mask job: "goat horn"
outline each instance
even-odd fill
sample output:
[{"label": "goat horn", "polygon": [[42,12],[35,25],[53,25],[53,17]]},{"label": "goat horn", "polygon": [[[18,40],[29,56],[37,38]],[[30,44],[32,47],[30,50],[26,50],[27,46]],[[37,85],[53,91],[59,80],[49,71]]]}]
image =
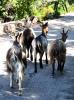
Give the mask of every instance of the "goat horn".
[{"label": "goat horn", "polygon": [[69,28],[66,32],[66,34],[70,31]]},{"label": "goat horn", "polygon": [[61,34],[64,34],[64,28],[62,28],[63,33],[62,31]]},{"label": "goat horn", "polygon": [[63,34],[64,32],[64,27],[63,29]]}]

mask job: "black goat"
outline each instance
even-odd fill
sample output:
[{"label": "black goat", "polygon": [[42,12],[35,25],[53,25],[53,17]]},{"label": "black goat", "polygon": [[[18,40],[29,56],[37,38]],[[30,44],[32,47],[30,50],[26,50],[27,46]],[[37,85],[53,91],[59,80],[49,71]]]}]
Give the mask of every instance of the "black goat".
[{"label": "black goat", "polygon": [[35,55],[34,60],[35,58],[35,73],[37,73],[37,56],[38,52],[40,56],[40,68],[43,68],[42,62],[42,58],[45,51],[46,57],[46,64],[48,64],[47,53],[47,44],[48,46],[47,36],[46,38],[48,31],[48,22],[44,23],[46,24],[42,24],[42,34],[35,38],[35,49],[34,47],[35,51],[34,57]]},{"label": "black goat", "polygon": [[50,57],[50,61],[52,64],[52,73],[54,76],[55,66],[55,61],[56,59],[58,63],[58,67],[57,70],[61,72],[63,71],[66,58],[66,47],[65,42],[68,36],[67,32],[68,33],[68,32],[69,31],[65,32],[63,27],[63,32],[61,33],[62,37],[61,39],[58,39],[52,42],[51,45],[49,52]]}]

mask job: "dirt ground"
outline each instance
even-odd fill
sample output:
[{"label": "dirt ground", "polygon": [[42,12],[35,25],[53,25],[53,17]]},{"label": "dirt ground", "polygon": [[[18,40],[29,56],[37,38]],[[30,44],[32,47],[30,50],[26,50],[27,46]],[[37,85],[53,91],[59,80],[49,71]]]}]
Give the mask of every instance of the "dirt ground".
[{"label": "dirt ground", "polygon": [[[25,78],[23,84],[23,94],[22,96],[18,96],[18,91],[16,86],[15,89],[10,89],[9,84],[9,77],[5,71],[5,59],[7,50],[11,47],[13,40],[11,37],[5,34],[1,35],[0,38],[0,100],[74,100],[74,13],[70,13],[68,14],[67,14],[58,19],[53,20],[49,20],[49,32],[47,37],[49,45],[49,49],[51,42],[55,39],[60,38],[60,32],[61,32],[63,27],[65,28],[65,32],[68,28],[70,30],[68,34],[68,38],[66,42],[67,51],[66,60],[64,71],[64,73],[62,75],[56,71],[55,72],[55,77],[53,78],[51,74],[52,70],[51,64],[46,65],[45,62],[43,61],[43,65],[45,67],[41,70],[39,67],[39,64],[37,64],[38,68],[38,73],[36,74],[32,73],[34,72],[34,62],[28,61],[28,67],[25,72]],[[36,35],[39,35],[41,33],[41,29],[39,25],[36,25],[34,28]],[[44,61],[45,55],[43,58]],[[57,64],[56,65],[57,67]]]}]

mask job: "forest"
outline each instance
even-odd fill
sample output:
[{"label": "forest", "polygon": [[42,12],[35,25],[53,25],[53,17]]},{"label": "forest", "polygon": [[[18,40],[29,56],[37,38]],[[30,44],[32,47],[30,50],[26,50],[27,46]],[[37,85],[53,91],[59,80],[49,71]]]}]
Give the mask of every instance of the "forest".
[{"label": "forest", "polygon": [[28,16],[36,16],[41,20],[45,20],[50,19],[57,18],[62,14],[64,14],[68,12],[73,12],[74,10],[74,0],[0,0],[0,19],[4,19],[2,18],[9,16],[12,20],[16,20],[24,18]]}]

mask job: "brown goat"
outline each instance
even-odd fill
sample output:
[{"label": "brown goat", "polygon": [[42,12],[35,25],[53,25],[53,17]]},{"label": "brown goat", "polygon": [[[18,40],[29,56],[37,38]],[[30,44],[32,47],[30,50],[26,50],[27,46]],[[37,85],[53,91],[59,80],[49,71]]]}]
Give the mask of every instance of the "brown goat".
[{"label": "brown goat", "polygon": [[19,39],[18,39],[23,50],[26,54],[27,57],[29,57],[29,49],[30,51],[30,57],[32,61],[33,59],[32,53],[32,49],[33,49],[31,44],[33,39],[35,38],[35,34],[32,28],[27,28],[22,32],[24,33],[19,34]]},{"label": "brown goat", "polygon": [[55,60],[57,60],[58,64],[58,68],[57,69],[58,71],[63,72],[65,62],[66,58],[66,47],[65,42],[68,36],[67,32],[68,34],[68,30],[66,33],[64,30],[64,29],[63,27],[63,32],[61,33],[62,37],[61,39],[58,39],[52,42],[51,45],[49,52],[50,60],[50,61],[52,64],[52,73],[54,76],[55,66]]},{"label": "brown goat", "polygon": [[[24,77],[24,73],[25,67],[23,63],[23,59],[21,46],[20,45],[18,41],[17,40],[17,36],[16,39],[13,43],[12,47],[7,51],[6,60],[6,65],[7,71],[10,77],[10,86],[12,89],[13,85],[13,83],[15,79],[17,83],[18,81],[19,91],[19,95],[23,94],[22,93],[22,82]],[[26,63],[26,58],[25,61]],[[24,57],[25,57],[25,56],[24,55]]]}]

